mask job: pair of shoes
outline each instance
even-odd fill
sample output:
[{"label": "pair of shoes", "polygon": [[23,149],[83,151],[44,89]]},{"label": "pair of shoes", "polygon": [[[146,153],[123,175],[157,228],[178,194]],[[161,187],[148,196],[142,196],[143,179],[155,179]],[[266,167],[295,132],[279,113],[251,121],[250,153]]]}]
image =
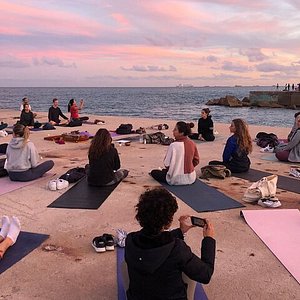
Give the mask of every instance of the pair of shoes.
[{"label": "pair of shoes", "polygon": [[99,253],[107,251],[113,251],[114,249],[115,243],[113,235],[104,233],[102,236],[95,237],[92,242],[92,246],[95,250],[95,251]]},{"label": "pair of shoes", "polygon": [[105,124],[105,121],[103,120],[96,119],[95,121],[94,119],[94,124],[100,125],[101,124]]},{"label": "pair of shoes", "polygon": [[297,178],[300,178],[300,169],[298,168],[291,168],[289,174],[289,175],[293,176]]},{"label": "pair of shoes", "polygon": [[268,152],[273,153],[274,152],[274,148],[269,146],[268,144],[265,148],[260,149],[260,152]]},{"label": "pair of shoes", "polygon": [[68,187],[69,186],[69,182],[67,180],[61,179],[57,179],[49,181],[48,186],[49,190],[53,191],[58,190],[60,190]]},{"label": "pair of shoes", "polygon": [[259,205],[263,207],[272,208],[276,208],[281,206],[281,202],[279,201],[277,197],[272,197],[270,198],[265,198],[261,199],[258,201],[258,205]]},{"label": "pair of shoes", "polygon": [[170,127],[166,124],[159,124],[158,126],[158,130],[166,130]]}]

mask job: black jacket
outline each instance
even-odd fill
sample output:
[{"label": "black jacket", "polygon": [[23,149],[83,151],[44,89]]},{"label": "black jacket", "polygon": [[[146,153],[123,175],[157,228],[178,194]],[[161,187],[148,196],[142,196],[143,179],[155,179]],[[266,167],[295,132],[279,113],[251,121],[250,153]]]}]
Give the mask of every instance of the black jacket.
[{"label": "black jacket", "polygon": [[60,108],[58,107],[54,108],[56,107],[51,106],[49,109],[48,114],[48,119],[50,121],[48,122],[53,121],[58,124],[59,122],[60,124],[59,116],[60,116],[64,119],[68,119],[62,112]]},{"label": "black jacket", "polygon": [[170,299],[187,300],[186,286],[182,279],[182,273],[184,273],[193,280],[203,283],[209,283],[214,270],[215,250],[215,239],[207,237],[202,240],[201,259],[195,255],[183,240],[183,236],[180,229],[176,229],[170,232],[165,231],[155,236],[148,235],[143,228],[141,231],[128,234],[125,247],[125,260],[127,264],[129,277],[129,288],[127,292],[127,300],[143,300]]},{"label": "black jacket", "polygon": [[206,139],[206,136],[213,136],[213,122],[210,115],[206,119],[200,118],[198,121],[198,133],[201,134],[204,139]]},{"label": "black jacket", "polygon": [[27,114],[24,109],[23,109],[21,113],[20,120],[20,122],[19,123],[25,126],[34,126],[34,116],[32,112],[30,110]]},{"label": "black jacket", "polygon": [[104,153],[99,159],[95,160],[91,160],[89,156],[89,167],[87,179],[88,179],[88,183],[91,185],[99,186],[103,186],[110,182],[114,179],[114,170],[118,170],[120,167],[120,161],[118,153],[116,149],[112,145],[108,152]]}]

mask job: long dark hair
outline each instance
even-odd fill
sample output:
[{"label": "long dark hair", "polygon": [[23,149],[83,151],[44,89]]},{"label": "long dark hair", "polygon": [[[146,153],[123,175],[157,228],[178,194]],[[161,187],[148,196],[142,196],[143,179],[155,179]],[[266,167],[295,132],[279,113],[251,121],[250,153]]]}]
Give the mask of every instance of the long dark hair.
[{"label": "long dark hair", "polygon": [[234,134],[237,138],[237,142],[239,147],[241,151],[245,151],[247,153],[251,153],[252,151],[252,142],[251,137],[248,130],[248,126],[246,122],[244,120],[240,119],[235,119],[231,121],[234,123],[235,129],[236,130]]},{"label": "long dark hair", "polygon": [[68,112],[70,112],[71,107],[74,103],[75,99],[72,98],[69,102],[68,105]]},{"label": "long dark hair", "polygon": [[104,153],[108,152],[111,146],[112,139],[110,134],[108,130],[104,128],[102,128],[98,130],[96,134],[92,140],[88,153],[89,159],[97,159],[101,157]]}]

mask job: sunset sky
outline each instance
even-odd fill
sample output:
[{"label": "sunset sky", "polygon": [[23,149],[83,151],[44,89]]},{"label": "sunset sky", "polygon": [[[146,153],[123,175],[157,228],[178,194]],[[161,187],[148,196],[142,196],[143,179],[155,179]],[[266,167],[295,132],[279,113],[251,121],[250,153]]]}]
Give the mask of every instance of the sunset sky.
[{"label": "sunset sky", "polygon": [[132,0],[114,0],[110,1],[92,0],[35,0],[0,0],[1,19],[0,24],[0,86],[7,86],[129,86],[175,86],[179,84],[191,84],[195,86],[214,85],[268,85],[300,82],[300,0],[251,0]]}]

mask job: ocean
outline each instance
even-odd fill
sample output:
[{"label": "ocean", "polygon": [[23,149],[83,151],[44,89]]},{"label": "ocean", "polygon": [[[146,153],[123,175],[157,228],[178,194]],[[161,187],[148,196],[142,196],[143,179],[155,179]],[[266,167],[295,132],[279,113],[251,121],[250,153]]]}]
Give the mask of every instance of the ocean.
[{"label": "ocean", "polygon": [[[33,112],[47,111],[52,104],[52,98],[59,98],[59,104],[63,112],[67,113],[67,104],[70,99],[74,98],[78,101],[84,98],[85,104],[81,114],[109,115],[124,116],[124,123],[126,123],[126,116],[137,117],[170,119],[186,121],[194,120],[198,119],[202,108],[207,106],[204,104],[210,99],[223,97],[226,95],[232,95],[238,97],[241,101],[245,96],[249,96],[249,92],[254,90],[258,91],[263,90],[275,90],[275,87],[257,86],[253,87],[146,87],[142,88],[112,87],[82,87],[62,88],[46,87],[42,88],[34,87],[30,88],[20,87],[11,88],[0,87],[0,108],[13,109],[18,110],[23,97],[29,97]],[[292,127],[294,120],[294,110],[277,108],[251,108],[247,107],[237,108],[232,108],[220,106],[209,106],[213,120],[216,122],[228,123],[235,118],[243,118],[250,124],[284,127]]]}]

